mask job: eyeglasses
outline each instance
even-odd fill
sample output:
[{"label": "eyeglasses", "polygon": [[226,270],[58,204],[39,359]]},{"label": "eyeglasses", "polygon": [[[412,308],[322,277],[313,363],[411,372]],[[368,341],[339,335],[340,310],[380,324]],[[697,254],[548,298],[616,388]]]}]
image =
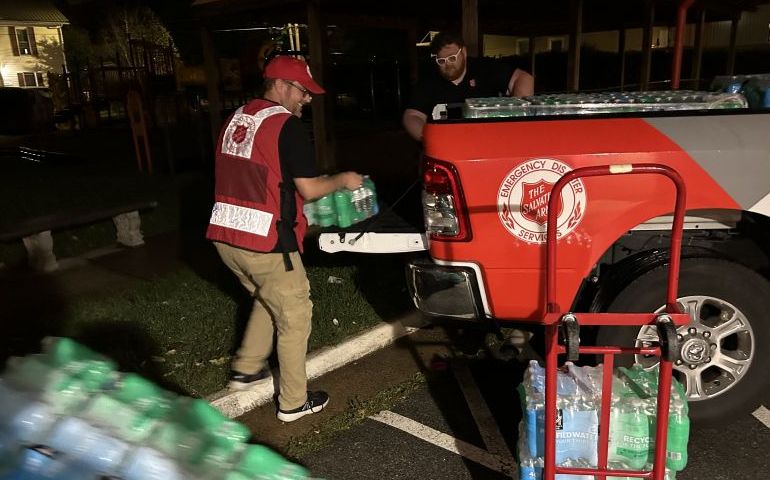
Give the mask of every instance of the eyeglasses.
[{"label": "eyeglasses", "polygon": [[300,91],[303,95],[304,96],[312,96],[312,93],[307,89],[301,86],[289,81],[284,80],[285,83],[295,88]]},{"label": "eyeglasses", "polygon": [[459,54],[462,52],[463,48],[462,46],[455,54],[450,55],[446,57],[439,57],[436,55],[432,55],[435,61],[439,66],[443,66],[448,63],[453,65],[458,59]]}]

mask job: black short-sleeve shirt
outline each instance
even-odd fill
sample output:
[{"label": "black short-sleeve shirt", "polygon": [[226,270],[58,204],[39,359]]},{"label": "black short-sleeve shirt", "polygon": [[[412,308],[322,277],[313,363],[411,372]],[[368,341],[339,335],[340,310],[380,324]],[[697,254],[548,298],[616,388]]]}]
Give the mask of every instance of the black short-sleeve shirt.
[{"label": "black short-sleeve shirt", "polygon": [[282,168],[282,175],[284,181],[290,180],[294,178],[309,178],[318,176],[317,166],[316,166],[314,149],[309,137],[307,130],[298,117],[292,115],[285,122],[279,135],[279,156]]},{"label": "black short-sleeve shirt", "polygon": [[509,81],[515,69],[512,65],[493,59],[468,57],[467,62],[466,73],[462,81],[457,85],[444,78],[433,67],[431,74],[417,83],[414,88],[412,97],[407,108],[418,110],[430,118],[435,105],[446,103],[461,103],[467,98],[491,97],[506,95]]},{"label": "black short-sleeve shirt", "polygon": [[296,189],[293,178],[310,178],[318,176],[318,172],[315,160],[315,153],[307,131],[299,118],[293,115],[285,121],[279,135],[278,144],[278,150],[282,173],[282,184],[286,192],[281,205],[281,218],[286,220],[292,228],[279,228],[279,242],[273,250],[275,252],[288,252],[297,251],[298,247],[293,230],[293,221],[296,216],[295,194]]}]

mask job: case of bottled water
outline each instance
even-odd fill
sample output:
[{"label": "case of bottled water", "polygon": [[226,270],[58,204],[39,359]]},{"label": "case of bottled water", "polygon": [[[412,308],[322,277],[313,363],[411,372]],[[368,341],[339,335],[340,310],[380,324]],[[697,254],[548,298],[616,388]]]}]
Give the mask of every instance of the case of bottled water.
[{"label": "case of bottled water", "polygon": [[99,480],[105,478],[120,480],[243,480],[253,479],[298,480],[310,479],[308,471],[264,446],[247,444],[251,432],[245,426],[226,417],[204,400],[174,395],[138,375],[118,372],[110,360],[69,339],[49,338],[44,341],[43,353],[12,359],[0,378],[0,480]]}]

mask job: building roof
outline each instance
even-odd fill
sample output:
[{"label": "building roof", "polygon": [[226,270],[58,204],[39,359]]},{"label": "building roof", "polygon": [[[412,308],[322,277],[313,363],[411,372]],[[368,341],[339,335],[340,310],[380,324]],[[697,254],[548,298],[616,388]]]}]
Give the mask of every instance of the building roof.
[{"label": "building roof", "polygon": [[50,0],[30,0],[18,1],[2,0],[0,3],[0,24],[12,23],[17,24],[54,25],[68,24],[70,22],[55,5]]}]

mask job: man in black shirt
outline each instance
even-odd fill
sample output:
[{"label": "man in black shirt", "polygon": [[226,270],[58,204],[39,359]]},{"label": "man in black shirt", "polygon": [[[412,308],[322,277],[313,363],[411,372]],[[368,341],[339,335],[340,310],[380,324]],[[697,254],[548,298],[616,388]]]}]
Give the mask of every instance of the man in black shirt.
[{"label": "man in black shirt", "polygon": [[255,99],[239,108],[230,118],[220,134],[216,152],[215,201],[206,237],[213,242],[222,260],[255,299],[242,342],[231,367],[230,388],[241,390],[248,389],[263,378],[267,360],[272,351],[274,334],[280,372],[277,416],[281,421],[289,422],[320,411],[328,404],[329,395],[322,391],[308,391],[305,365],[308,339],[311,330],[312,308],[309,283],[300,254],[307,222],[302,211],[303,200],[313,200],[344,188],[354,190],[361,187],[363,179],[358,173],[350,171],[328,176],[318,174],[312,145],[299,119],[303,106],[309,103],[313,95],[324,94],[323,88],[314,81],[304,60],[282,56],[270,61],[265,68],[265,92],[262,98]]},{"label": "man in black shirt", "polygon": [[502,96],[513,96],[520,97],[532,95],[534,91],[534,79],[530,74],[520,69],[508,66],[499,61],[483,58],[468,58],[463,38],[451,33],[442,32],[435,36],[431,43],[431,54],[437,65],[437,74],[417,82],[410,102],[402,117],[402,122],[409,135],[421,142],[423,126],[431,115],[436,104],[461,103],[467,98]]}]

